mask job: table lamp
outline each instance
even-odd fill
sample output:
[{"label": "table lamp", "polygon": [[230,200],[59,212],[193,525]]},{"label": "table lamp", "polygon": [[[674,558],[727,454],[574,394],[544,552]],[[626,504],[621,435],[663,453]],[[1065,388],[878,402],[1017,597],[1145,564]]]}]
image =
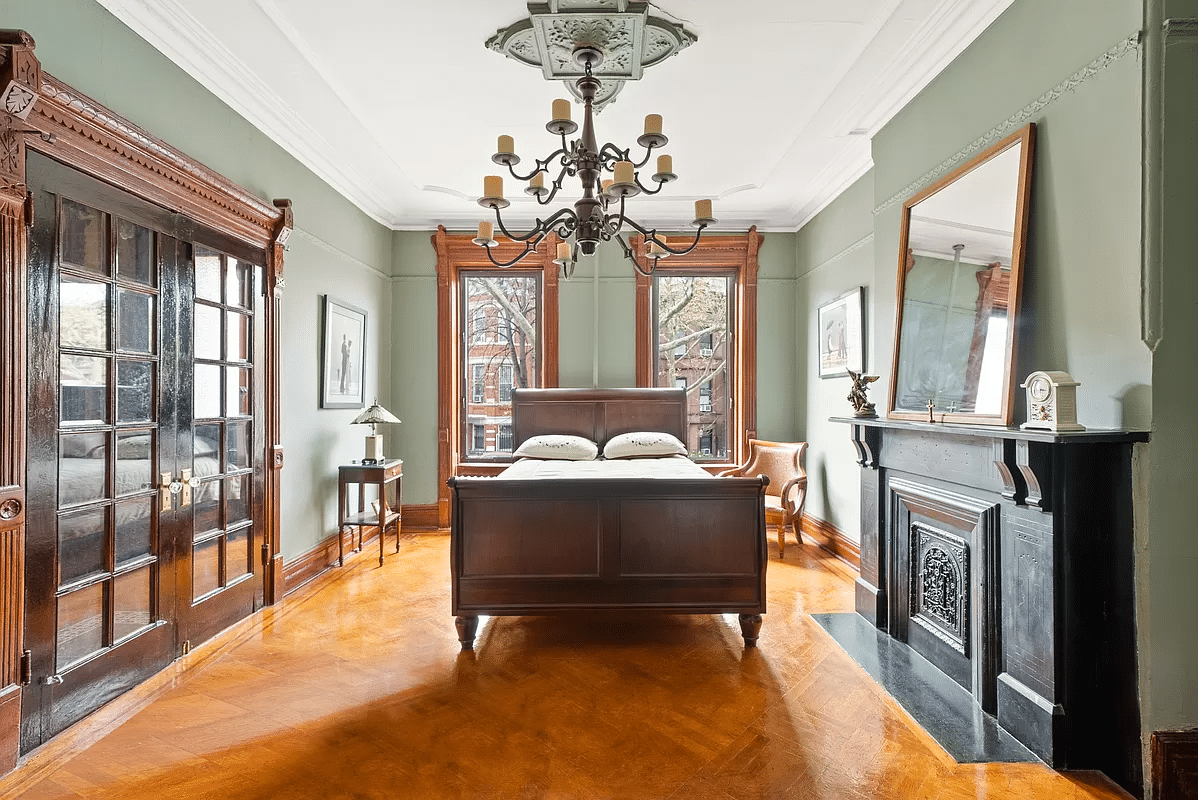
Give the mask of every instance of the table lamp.
[{"label": "table lamp", "polygon": [[400,420],[384,408],[378,404],[376,399],[374,403],[353,420],[351,424],[372,424],[372,433],[365,438],[365,455],[363,459],[363,464],[372,464],[384,462],[383,449],[383,436],[377,432],[377,424],[382,423],[400,423]]}]

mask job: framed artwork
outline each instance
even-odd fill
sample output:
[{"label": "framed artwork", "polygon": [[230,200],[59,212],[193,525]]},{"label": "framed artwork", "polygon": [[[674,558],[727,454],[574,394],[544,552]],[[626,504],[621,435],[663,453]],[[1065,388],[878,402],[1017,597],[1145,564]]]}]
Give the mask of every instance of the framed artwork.
[{"label": "framed artwork", "polygon": [[320,408],[354,409],[364,407],[364,385],[366,312],[325,295],[323,303],[323,342],[320,375]]},{"label": "framed artwork", "polygon": [[820,378],[845,376],[850,368],[857,373],[862,371],[864,362],[863,320],[864,287],[858,287],[819,307],[818,318],[817,354]]}]

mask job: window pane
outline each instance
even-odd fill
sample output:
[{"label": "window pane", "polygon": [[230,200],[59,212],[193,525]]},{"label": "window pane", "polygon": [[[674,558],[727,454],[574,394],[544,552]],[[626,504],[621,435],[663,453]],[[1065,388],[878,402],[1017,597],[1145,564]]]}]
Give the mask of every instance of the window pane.
[{"label": "window pane", "polygon": [[251,446],[249,423],[232,423],[227,426],[226,434],[227,438],[227,454],[226,469],[248,468],[252,466],[250,454]]},{"label": "window pane", "polygon": [[125,289],[117,288],[118,312],[118,349],[142,353],[153,353],[155,320],[153,296]]},{"label": "window pane", "polygon": [[[59,506],[70,506],[106,497],[107,461],[105,457],[107,449],[102,437],[96,446],[85,453],[82,448],[92,440],[85,438],[75,441],[67,441],[64,436],[63,448],[69,444],[80,448],[77,452],[85,454],[75,457],[68,456],[65,449],[59,464]],[[104,437],[103,433],[94,436]]]},{"label": "window pane", "polygon": [[147,566],[115,578],[114,583],[114,641],[118,641],[149,625],[152,621],[151,612],[151,567]]},{"label": "window pane", "polygon": [[226,367],[226,396],[225,416],[249,416],[251,412],[250,370],[236,367]]},{"label": "window pane", "polygon": [[141,361],[117,361],[117,422],[151,422],[151,410],[154,406],[154,385],[153,378],[154,366],[151,362]]},{"label": "window pane", "polygon": [[250,566],[250,527],[244,527],[228,533],[226,545],[226,558],[225,581],[226,585],[234,579],[251,571]]},{"label": "window pane", "polygon": [[[200,476],[213,474],[221,471],[219,462],[221,445],[220,424],[204,424],[195,426],[193,440],[193,452],[196,474]],[[199,459],[209,459],[208,463],[200,464]]]},{"label": "window pane", "polygon": [[698,456],[719,460],[728,458],[728,424],[731,406],[728,354],[731,329],[730,297],[735,285],[733,277],[727,276],[658,275],[655,282],[655,328],[657,332],[657,385],[687,388],[698,385],[698,392],[689,392],[687,397],[688,425],[686,446]]},{"label": "window pane", "polygon": [[462,364],[462,382],[467,408],[461,433],[465,449],[471,457],[487,457],[510,451],[510,443],[506,443],[501,430],[511,422],[511,391],[516,388],[531,388],[539,385],[539,344],[540,328],[539,309],[541,286],[540,275],[528,274],[470,272],[462,275],[463,319],[469,327],[459,333],[465,341]]},{"label": "window pane", "polygon": [[227,503],[227,511],[226,526],[231,526],[250,519],[250,509],[252,473],[246,473],[241,475],[231,476],[226,479]]},{"label": "window pane", "polygon": [[155,498],[139,498],[120,502],[116,506],[115,563],[118,568],[125,562],[150,554],[152,550],[151,527],[151,517]]},{"label": "window pane", "polygon": [[226,339],[228,351],[226,355],[226,360],[235,361],[250,361],[250,328],[251,318],[247,315],[234,312],[226,311]]},{"label": "window pane", "polygon": [[117,433],[116,495],[120,496],[144,491],[154,487],[154,433],[147,431]]},{"label": "window pane", "polygon": [[196,297],[219,303],[222,299],[221,295],[222,275],[222,258],[220,253],[200,245],[194,247],[195,261]]},{"label": "window pane", "polygon": [[56,669],[60,672],[72,664],[103,648],[103,590],[106,582],[100,582],[59,597],[57,605],[58,615]]},{"label": "window pane", "polygon": [[107,571],[106,544],[106,510],[101,508],[60,516],[58,529],[59,569],[59,585],[66,585],[87,576]]},{"label": "window pane", "polygon": [[117,220],[117,270],[120,277],[148,285],[154,282],[153,234],[150,230],[125,220]]},{"label": "window pane", "polygon": [[99,424],[108,422],[107,401],[107,389],[109,362],[108,358],[62,354],[60,358],[60,384],[61,418],[62,424]]},{"label": "window pane", "polygon": [[217,360],[221,359],[221,310],[216,307],[196,303],[195,307],[194,322],[194,354],[197,359]]},{"label": "window pane", "polygon": [[193,599],[198,599],[219,588],[221,584],[220,555],[221,536],[204,542],[195,544],[193,552]]},{"label": "window pane", "polygon": [[195,369],[194,404],[194,418],[213,418],[221,416],[221,367],[217,365],[196,364]]},{"label": "window pane", "polygon": [[254,275],[254,266],[229,258],[227,268],[227,304],[246,308],[250,307],[250,301]]},{"label": "window pane", "polygon": [[219,479],[201,481],[200,486],[194,487],[192,500],[194,509],[194,531],[198,535],[222,529],[221,512],[221,490],[223,482]]},{"label": "window pane", "polygon": [[108,297],[109,285],[65,274],[60,277],[60,307],[59,330],[60,346],[98,350],[108,350]]},{"label": "window pane", "polygon": [[64,199],[62,209],[63,213],[62,226],[62,261],[108,275],[106,254],[107,250],[107,235],[106,214],[68,199]]}]

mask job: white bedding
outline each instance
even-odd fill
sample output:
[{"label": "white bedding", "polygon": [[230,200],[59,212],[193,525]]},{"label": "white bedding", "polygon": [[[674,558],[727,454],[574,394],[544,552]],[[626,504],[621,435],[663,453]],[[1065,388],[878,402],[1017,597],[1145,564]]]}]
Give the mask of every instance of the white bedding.
[{"label": "white bedding", "polygon": [[708,478],[713,476],[685,456],[608,460],[579,461],[522,459],[504,470],[498,477],[503,479],[526,480],[555,479],[589,479],[604,478],[637,479]]}]

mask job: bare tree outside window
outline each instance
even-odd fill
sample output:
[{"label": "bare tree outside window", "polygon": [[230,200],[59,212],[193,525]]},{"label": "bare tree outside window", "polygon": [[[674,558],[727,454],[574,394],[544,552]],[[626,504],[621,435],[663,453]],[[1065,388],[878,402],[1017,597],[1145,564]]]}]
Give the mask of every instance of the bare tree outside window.
[{"label": "bare tree outside window", "polygon": [[[472,460],[502,456],[511,453],[511,392],[513,388],[532,388],[540,385],[540,321],[541,279],[539,275],[490,272],[462,273],[462,319],[471,321],[470,336],[462,336],[463,348],[462,363],[469,364],[469,393],[463,400],[463,437],[467,440],[465,449]],[[484,432],[485,436],[470,435],[472,427]],[[509,434],[502,434],[506,425]]]},{"label": "bare tree outside window", "polygon": [[687,398],[687,447],[696,459],[725,460],[728,456],[728,422],[731,416],[732,392],[730,364],[733,298],[735,279],[731,274],[713,275],[657,275],[655,283],[654,326],[657,336],[657,368],[656,385],[685,387]]}]

